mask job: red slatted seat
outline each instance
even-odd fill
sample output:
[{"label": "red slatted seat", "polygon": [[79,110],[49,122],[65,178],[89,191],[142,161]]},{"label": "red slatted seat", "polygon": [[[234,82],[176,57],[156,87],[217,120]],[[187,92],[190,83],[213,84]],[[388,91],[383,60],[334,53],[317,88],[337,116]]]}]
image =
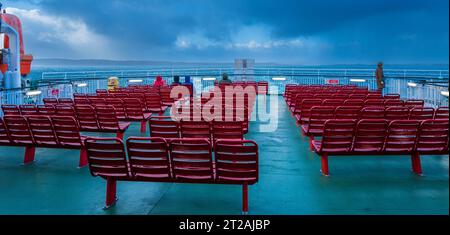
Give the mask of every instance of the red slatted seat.
[{"label": "red slatted seat", "polygon": [[352,93],[354,94],[350,94],[349,99],[362,99],[362,100],[366,99],[367,95],[366,93]]},{"label": "red slatted seat", "polygon": [[125,98],[127,99],[123,99],[126,117],[127,118],[123,120],[135,122],[136,121],[140,121],[141,123],[141,133],[145,133],[146,131],[146,126],[148,121],[152,115],[151,113],[146,113],[144,112],[145,108],[145,105],[137,98]]},{"label": "red slatted seat", "polygon": [[364,104],[366,107],[369,106],[373,106],[384,107],[385,101],[384,99],[367,99],[364,103]]},{"label": "red slatted seat", "polygon": [[70,98],[59,98],[58,100],[58,104],[63,105],[67,105],[69,106],[74,105],[74,101]]},{"label": "red slatted seat", "polygon": [[21,115],[19,107],[16,105],[4,105],[0,106],[2,107],[3,114],[6,116],[19,116]]},{"label": "red slatted seat", "polygon": [[413,108],[419,107],[420,109],[420,107],[424,107],[424,100],[417,100],[411,99],[409,100],[405,100],[404,104],[406,107]]},{"label": "red slatted seat", "polygon": [[49,105],[57,105],[59,104],[58,99],[54,98],[44,98],[43,100],[44,104]]},{"label": "red slatted seat", "polygon": [[180,129],[182,139],[183,138],[202,138],[206,139],[210,141],[211,139],[211,124],[210,122],[200,121],[183,121],[182,119]]},{"label": "red slatted seat", "polygon": [[33,117],[31,116],[27,118],[27,119],[36,147],[53,148],[57,147],[58,143],[54,128],[52,123],[49,117]]},{"label": "red slatted seat", "polygon": [[97,119],[100,130],[104,132],[108,132],[117,133],[117,138],[122,139],[124,133],[128,128],[131,124],[128,122],[119,122],[119,120],[115,112],[115,110],[113,106],[108,106],[104,105],[106,106],[97,106],[96,105],[95,110],[97,114]]},{"label": "red slatted seat", "polygon": [[153,137],[157,137],[169,139],[175,139],[180,138],[180,126],[179,122],[173,121],[170,117],[166,117],[160,116],[162,117],[153,116],[155,117],[150,118],[149,122],[150,136]]},{"label": "red slatted seat", "polygon": [[384,103],[385,107],[395,107],[404,106],[404,101],[403,101],[399,99],[386,99]]},{"label": "red slatted seat", "polygon": [[156,95],[146,95],[145,98],[145,108],[147,112],[156,113],[157,113],[160,115],[161,115],[166,111],[167,107],[162,104],[162,101],[160,95],[154,94]]},{"label": "red slatted seat", "polygon": [[300,113],[299,114],[295,114],[296,119],[298,124],[300,124],[309,120],[309,118],[311,110],[312,107],[320,105],[322,102],[322,100],[320,99],[304,99],[301,105]]},{"label": "red slatted seat", "polygon": [[172,106],[174,102],[174,99],[171,98],[171,88],[169,87],[162,87],[160,90],[161,101],[162,105],[167,106]]},{"label": "red slatted seat", "polygon": [[339,106],[341,107],[337,107],[334,113],[335,117],[335,119],[350,119],[354,120],[359,119],[359,115],[362,108],[361,106]]},{"label": "red slatted seat", "polygon": [[324,128],[325,122],[329,120],[334,119],[334,115],[335,107],[331,106],[317,106],[319,107],[314,107],[311,109],[311,113],[309,119],[302,126],[302,131],[305,135],[310,136],[318,136],[323,134],[323,130]]},{"label": "red slatted seat", "polygon": [[384,119],[385,117],[385,108],[383,107],[374,107],[370,106],[372,107],[366,107],[361,110],[360,115],[360,119]]},{"label": "red slatted seat", "polygon": [[[245,185],[243,189],[246,193],[247,185],[255,184],[258,180],[259,173],[258,168],[258,145],[253,141],[239,140],[241,141],[233,140],[219,140],[214,144],[215,154],[216,180],[219,182],[224,182],[236,184],[237,183]],[[248,208],[244,208],[245,212]]]},{"label": "red slatted seat", "polygon": [[366,99],[383,99],[383,95],[379,93],[374,93],[372,94],[368,94],[366,97]]},{"label": "red slatted seat", "polygon": [[54,106],[52,105],[38,105],[37,107],[38,115],[51,116],[56,115],[56,110]]},{"label": "red slatted seat", "polygon": [[449,154],[449,120],[441,120],[426,120],[422,122],[419,129],[418,138],[416,145],[416,151],[420,154]]},{"label": "red slatted seat", "polygon": [[5,116],[4,118],[4,122],[6,126],[11,142],[13,145],[24,146],[32,146],[34,145],[34,141],[27,121],[25,117],[19,116]]},{"label": "red slatted seat", "polygon": [[343,99],[337,99],[333,98],[335,99],[327,99],[323,101],[322,105],[325,106],[331,106],[335,107],[342,106],[344,104],[345,100]]},{"label": "red slatted seat", "polygon": [[447,119],[448,121],[449,117],[449,107],[439,107],[438,109],[437,107],[435,114],[434,119]]},{"label": "red slatted seat", "polygon": [[64,116],[75,117],[76,115],[74,108],[75,107],[64,105],[56,105],[55,107],[56,111],[56,115],[60,116]]},{"label": "red slatted seat", "polygon": [[86,98],[86,94],[82,93],[74,93],[73,95],[74,99],[77,98]]},{"label": "red slatted seat", "polygon": [[38,110],[36,106],[37,105],[31,104],[27,104],[29,105],[21,105],[19,106],[20,114],[23,116],[34,116],[39,115]]},{"label": "red slatted seat", "polygon": [[85,96],[83,97],[75,97],[74,99],[74,103],[77,105],[91,105],[91,101]]},{"label": "red slatted seat", "polygon": [[433,108],[429,107],[418,107],[411,109],[411,110],[409,114],[409,119],[412,120],[420,120],[420,121],[432,119],[434,118],[435,111]]},{"label": "red slatted seat", "polygon": [[104,105],[108,105],[105,98],[94,97],[90,97],[92,98],[89,98],[89,101],[92,106]]},{"label": "red slatted seat", "polygon": [[75,105],[74,107],[76,112],[76,116],[80,126],[81,131],[95,131],[99,130],[99,127],[97,119],[97,115],[95,110],[94,107],[87,105]]},{"label": "red slatted seat", "polygon": [[387,94],[383,96],[385,97],[383,98],[388,99],[400,99],[400,95],[398,94]]},{"label": "red slatted seat", "polygon": [[355,137],[354,142],[352,147],[352,151],[357,153],[366,154],[375,153],[379,153],[383,150],[389,122],[383,119],[371,119],[369,120],[360,120],[356,126]]},{"label": "red slatted seat", "polygon": [[0,119],[0,145],[9,145],[10,143],[10,139],[8,134],[6,125],[5,124],[3,119],[1,117]]},{"label": "red slatted seat", "polygon": [[243,122],[239,122],[235,121],[233,122],[219,121],[213,121],[212,124],[212,128],[213,142],[214,142],[219,139],[228,139],[243,140],[244,138],[244,126]]},{"label": "red slatted seat", "polygon": [[59,145],[65,148],[82,149],[84,146],[84,142],[85,137],[80,135],[80,129],[77,121],[72,117],[52,117],[51,120],[53,124],[55,132]]},{"label": "red slatted seat", "polygon": [[399,106],[397,107],[390,107],[385,110],[385,119],[389,120],[390,121],[396,120],[400,120],[404,119],[405,120],[409,118],[409,115],[410,111],[407,107]]},{"label": "red slatted seat", "polygon": [[140,181],[144,181],[148,180],[153,182],[161,180],[164,182],[170,181],[172,177],[169,155],[169,151],[168,144],[164,138],[142,138],[132,137],[127,140],[127,150],[131,174],[134,180]]},{"label": "red slatted seat", "polygon": [[[110,138],[88,138],[85,140],[85,144],[87,151],[90,171],[93,176],[98,176],[107,179],[111,178],[115,180],[124,180],[131,179],[130,168],[126,156],[126,152],[122,140],[118,139]],[[107,206],[111,205],[115,202],[116,198],[107,198]],[[108,187],[107,194],[111,193],[110,182],[108,180]],[[114,186],[114,196],[115,194],[115,184]]]},{"label": "red slatted seat", "polygon": [[408,120],[398,120],[396,121],[392,121],[389,126],[387,135],[386,139],[384,152],[392,154],[411,154],[414,149],[418,131],[420,125],[420,121]]},{"label": "red slatted seat", "polygon": [[215,180],[213,163],[212,158],[211,145],[209,141],[205,139],[175,139],[170,142],[170,154],[171,162],[173,165],[173,176],[175,180],[183,182],[184,181],[188,182],[192,181],[196,182],[200,181],[207,182],[212,182]]},{"label": "red slatted seat", "polygon": [[364,106],[364,102],[366,102],[362,99],[349,99],[344,102],[344,106],[362,106],[360,107]]},{"label": "red slatted seat", "polygon": [[123,103],[122,99],[118,98],[106,98],[106,100],[107,104],[113,106],[115,110],[117,116],[119,120],[124,120],[126,119],[126,115],[124,103]]},{"label": "red slatted seat", "polygon": [[325,155],[331,153],[348,153],[352,149],[353,139],[356,124],[354,120],[329,120],[324,124],[323,136],[321,140],[316,140],[313,142],[313,146],[316,152],[320,153]]},{"label": "red slatted seat", "polygon": [[332,97],[334,99],[341,99],[345,101],[346,100],[349,98],[349,94],[339,93],[337,94],[333,94]]}]

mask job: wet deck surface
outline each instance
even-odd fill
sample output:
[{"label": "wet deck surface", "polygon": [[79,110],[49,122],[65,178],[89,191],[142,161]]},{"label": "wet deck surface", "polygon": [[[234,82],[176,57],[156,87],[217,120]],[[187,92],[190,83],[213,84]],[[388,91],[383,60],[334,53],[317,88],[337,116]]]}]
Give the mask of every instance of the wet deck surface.
[{"label": "wet deck surface", "polygon": [[[258,184],[249,187],[250,214],[285,214],[289,215],[334,214],[449,214],[449,156],[426,156],[422,158],[425,176],[421,177],[414,175],[411,171],[410,157],[404,156],[366,156],[330,157],[331,178],[320,175],[320,159],[309,151],[307,138],[302,137],[283,100],[279,98],[279,129],[272,133],[259,133],[259,122],[252,123],[250,133],[245,137],[256,141],[260,147],[260,180]],[[117,191],[119,199],[116,207],[103,211],[106,182],[100,178],[93,178],[89,173],[88,168],[77,169],[79,151],[52,149],[36,149],[36,163],[26,166],[21,165],[24,149],[12,147],[0,147],[0,214],[120,214],[124,215],[173,214],[241,214],[241,186],[119,182]],[[139,123],[134,123],[125,136],[142,136],[139,132]]]}]

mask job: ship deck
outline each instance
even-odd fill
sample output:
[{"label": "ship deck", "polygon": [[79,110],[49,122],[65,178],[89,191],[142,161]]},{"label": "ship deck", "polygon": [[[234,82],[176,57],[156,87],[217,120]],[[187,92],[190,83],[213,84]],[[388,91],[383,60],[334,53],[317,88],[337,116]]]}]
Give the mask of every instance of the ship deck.
[{"label": "ship deck", "polygon": [[[330,158],[331,177],[325,177],[320,174],[320,158],[310,151],[308,140],[302,136],[283,100],[279,98],[279,110],[278,131],[271,133],[260,133],[257,123],[251,123],[250,133],[245,138],[257,141],[260,148],[260,179],[257,184],[249,187],[249,198],[250,214],[267,215],[333,215],[337,214],[370,215],[399,214],[404,215],[433,214],[449,214],[449,158],[441,156],[423,156],[422,161],[425,176],[417,176],[411,172],[410,156],[343,156]],[[0,214],[13,215],[17,214],[112,215],[154,215],[241,214],[241,187],[230,185],[208,185],[186,184],[118,182],[118,192],[119,201],[116,206],[108,210],[103,210],[106,184],[103,179],[90,176],[88,168],[77,169],[79,151],[55,149],[36,149],[36,163],[25,166],[21,165],[25,148],[7,147],[0,147]],[[134,123],[124,136],[141,136],[138,123]]]}]

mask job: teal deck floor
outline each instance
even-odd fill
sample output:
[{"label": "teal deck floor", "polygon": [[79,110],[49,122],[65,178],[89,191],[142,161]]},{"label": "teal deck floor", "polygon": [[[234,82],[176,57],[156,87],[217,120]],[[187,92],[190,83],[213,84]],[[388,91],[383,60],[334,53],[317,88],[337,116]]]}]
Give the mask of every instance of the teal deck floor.
[{"label": "teal deck floor", "polygon": [[[425,176],[421,177],[415,175],[411,172],[410,158],[405,156],[372,156],[330,157],[331,178],[320,175],[320,159],[309,151],[307,138],[302,137],[283,100],[279,98],[279,129],[272,133],[258,133],[258,123],[252,123],[250,133],[245,138],[257,141],[260,147],[260,181],[249,189],[250,214],[265,215],[330,215],[350,214],[354,215],[413,214],[449,214],[449,156],[426,156],[422,157]],[[103,210],[106,185],[104,179],[91,177],[88,168],[77,169],[79,151],[52,149],[37,149],[35,164],[25,166],[21,165],[24,149],[12,147],[0,147],[0,214],[54,214],[75,215],[84,214],[107,215],[152,215],[241,214],[241,187],[229,185],[212,185],[118,182],[118,203],[114,208]],[[125,136],[140,136],[138,123],[134,123]]]}]

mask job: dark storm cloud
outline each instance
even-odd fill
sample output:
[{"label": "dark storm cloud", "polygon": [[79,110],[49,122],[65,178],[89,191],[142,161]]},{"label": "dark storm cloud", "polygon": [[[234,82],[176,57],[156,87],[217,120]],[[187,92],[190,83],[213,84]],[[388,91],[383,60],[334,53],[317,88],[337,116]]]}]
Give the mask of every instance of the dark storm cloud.
[{"label": "dark storm cloud", "polygon": [[[75,19],[81,19],[95,32],[112,39],[119,50],[124,50],[123,57],[156,59],[160,58],[169,59],[199,60],[206,59],[221,60],[236,55],[259,56],[269,60],[284,54],[290,60],[302,62],[306,59],[295,59],[296,54],[306,54],[305,49],[291,50],[284,48],[275,48],[255,50],[237,49],[226,49],[217,45],[232,43],[236,32],[245,26],[261,25],[265,27],[272,40],[293,40],[297,38],[312,38],[327,45],[326,49],[321,50],[322,58],[327,62],[338,62],[343,58],[365,58],[365,60],[376,60],[382,57],[410,61],[420,61],[423,57],[431,61],[448,62],[448,0],[366,0],[362,1],[352,0],[327,0],[317,1],[295,0],[143,0],[73,0],[69,1],[55,0],[30,0],[25,2],[49,14],[66,16]],[[197,34],[202,31],[202,36],[216,43],[206,51],[193,48],[182,50],[176,47],[175,42],[180,35]],[[260,40],[256,34],[254,40]],[[16,3],[25,1],[12,1]]]}]

